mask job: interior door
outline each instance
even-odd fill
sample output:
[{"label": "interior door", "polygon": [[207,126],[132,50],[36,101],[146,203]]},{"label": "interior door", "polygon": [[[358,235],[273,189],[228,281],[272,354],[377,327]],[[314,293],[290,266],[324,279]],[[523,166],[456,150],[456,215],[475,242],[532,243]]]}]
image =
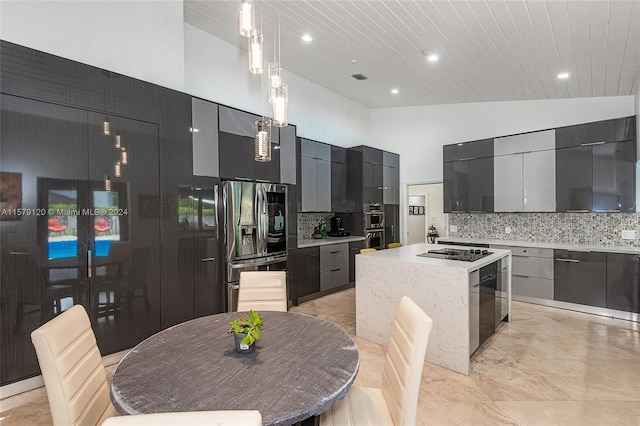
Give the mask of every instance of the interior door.
[{"label": "interior door", "polygon": [[[88,170],[90,190],[88,204],[86,257],[89,264],[87,268],[89,294],[87,304],[99,347],[104,354],[128,348],[152,334],[160,330],[160,217],[158,125],[130,119],[88,112]],[[104,120],[109,120],[110,134],[106,135],[104,131]]]}]

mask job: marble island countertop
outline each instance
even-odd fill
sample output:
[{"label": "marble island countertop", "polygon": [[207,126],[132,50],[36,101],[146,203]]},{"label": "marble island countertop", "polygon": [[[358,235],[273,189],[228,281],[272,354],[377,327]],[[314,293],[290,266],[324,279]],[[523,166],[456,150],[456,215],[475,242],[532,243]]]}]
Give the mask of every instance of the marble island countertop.
[{"label": "marble island countertop", "polygon": [[596,245],[577,245],[542,242],[519,241],[509,240],[483,239],[476,239],[453,237],[440,237],[437,241],[449,241],[457,243],[480,244],[497,245],[519,247],[530,247],[556,249],[574,251],[593,251],[619,253],[640,254],[640,247],[630,246]]},{"label": "marble island countertop", "polygon": [[460,246],[435,245],[420,243],[393,249],[381,250],[374,252],[362,254],[365,256],[369,256],[381,259],[401,261],[404,262],[412,262],[439,267],[443,267],[460,269],[467,272],[476,270],[497,260],[509,254],[510,250],[496,249],[490,249],[491,254],[475,261],[471,262],[438,258],[417,256],[420,254],[425,253],[431,250],[447,248],[460,249]]},{"label": "marble island countertop", "polygon": [[313,247],[332,244],[346,243],[356,241],[364,241],[366,237],[362,236],[333,237],[328,236],[321,239],[305,238],[297,240],[298,248],[302,248]]}]

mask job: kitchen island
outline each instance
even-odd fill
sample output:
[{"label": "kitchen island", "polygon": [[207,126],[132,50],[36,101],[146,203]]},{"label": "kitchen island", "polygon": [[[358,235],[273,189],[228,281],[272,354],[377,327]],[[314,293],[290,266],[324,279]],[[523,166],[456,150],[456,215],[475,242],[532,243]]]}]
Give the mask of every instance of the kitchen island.
[{"label": "kitchen island", "polygon": [[[470,356],[477,346],[478,326],[482,337],[484,327],[486,336],[487,322],[491,327],[491,335],[494,330],[492,321],[497,328],[501,320],[510,318],[511,304],[511,254],[509,250],[491,249],[488,255],[472,262],[417,256],[437,248],[465,249],[467,247],[415,244],[394,249],[356,255],[356,335],[383,345],[388,345],[390,331],[399,301],[405,295],[414,300],[434,321],[427,349],[426,360],[465,375],[469,374]],[[497,271],[493,275],[498,283],[492,292],[481,286],[481,273],[490,270]],[[487,305],[488,300],[492,301],[492,305]]]}]

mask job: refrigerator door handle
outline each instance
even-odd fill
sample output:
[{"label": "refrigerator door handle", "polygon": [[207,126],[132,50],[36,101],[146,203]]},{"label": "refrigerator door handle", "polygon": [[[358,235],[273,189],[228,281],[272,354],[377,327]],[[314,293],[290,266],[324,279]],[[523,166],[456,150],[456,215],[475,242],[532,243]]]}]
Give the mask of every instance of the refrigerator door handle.
[{"label": "refrigerator door handle", "polygon": [[260,215],[259,219],[260,229],[260,252],[263,256],[267,254],[267,239],[268,229],[267,206],[267,200],[265,186],[264,184],[258,184],[260,196]]},{"label": "refrigerator door handle", "polygon": [[231,182],[225,182],[223,186],[223,199],[225,216],[224,214],[224,223],[226,231],[226,258],[231,259],[235,250],[236,239],[233,213],[234,195],[233,187]]}]

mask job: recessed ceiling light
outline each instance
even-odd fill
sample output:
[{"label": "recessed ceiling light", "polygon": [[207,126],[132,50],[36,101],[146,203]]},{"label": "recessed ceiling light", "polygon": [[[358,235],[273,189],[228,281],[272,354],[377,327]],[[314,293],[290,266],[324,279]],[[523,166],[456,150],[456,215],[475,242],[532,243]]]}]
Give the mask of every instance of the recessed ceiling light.
[{"label": "recessed ceiling light", "polygon": [[395,88],[393,89],[391,89],[391,93],[395,95],[399,93],[399,90]]},{"label": "recessed ceiling light", "polygon": [[558,79],[565,79],[569,78],[569,75],[571,75],[567,72],[561,72],[563,73],[558,73],[557,76]]},{"label": "recessed ceiling light", "polygon": [[434,52],[428,49],[426,49],[421,52],[430,62],[435,62],[439,60],[439,59],[438,55]]},{"label": "recessed ceiling light", "polygon": [[306,42],[310,42],[314,39],[309,34],[305,34],[302,36],[302,40]]}]

